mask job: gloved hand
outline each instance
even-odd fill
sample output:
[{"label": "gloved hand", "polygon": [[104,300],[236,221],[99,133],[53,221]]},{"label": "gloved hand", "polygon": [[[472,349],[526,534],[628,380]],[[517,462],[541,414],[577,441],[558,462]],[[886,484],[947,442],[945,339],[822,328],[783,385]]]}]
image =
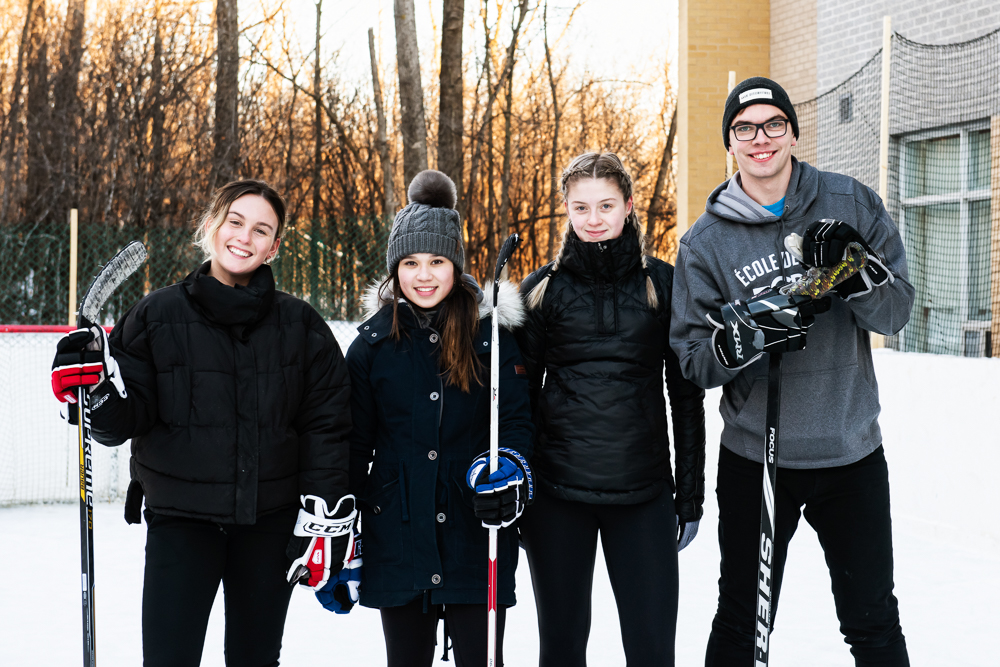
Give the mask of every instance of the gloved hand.
[{"label": "gloved hand", "polygon": [[126,398],[127,392],[116,361],[112,355],[106,332],[103,327],[95,325],[88,328],[75,330],[62,337],[58,342],[51,373],[51,384],[54,395],[62,402],[77,403],[77,389],[84,386],[91,392],[100,384],[106,380],[110,380],[120,396]]},{"label": "gloved hand", "polygon": [[[508,527],[522,514],[524,508],[533,498],[533,483],[531,470],[526,459],[517,451],[506,448],[498,448],[498,467],[496,472],[489,474],[489,452],[483,453],[473,461],[467,472],[466,479],[469,487],[476,491],[474,502],[474,512],[476,517],[482,520],[482,525],[487,528]],[[523,488],[527,481],[526,494]]]},{"label": "gloved hand", "polygon": [[806,230],[802,238],[802,262],[808,266],[830,267],[845,259],[849,243],[855,242],[861,245],[868,257],[865,267],[855,275],[834,287],[834,291],[845,300],[868,293],[875,287],[883,285],[893,279],[892,275],[885,266],[878,255],[856,229],[847,223],[831,219],[823,219],[811,224]]},{"label": "gloved hand", "polygon": [[713,350],[718,361],[727,368],[734,369],[741,368],[757,360],[764,352],[777,353],[796,351],[805,348],[808,329],[815,322],[815,315],[830,309],[829,297],[815,300],[805,295],[784,295],[772,288],[761,292],[745,303],[739,300],[724,305],[721,310],[722,325],[709,316],[709,320],[717,329],[713,334]]},{"label": "gloved hand", "polygon": [[286,554],[292,561],[286,577],[290,584],[298,583],[318,591],[324,587],[332,574],[336,574],[346,563],[353,553],[353,526],[357,516],[354,495],[346,495],[339,500],[332,511],[328,511],[326,501],[322,498],[311,495],[300,496],[302,504]]},{"label": "gloved hand", "polygon": [[678,515],[677,519],[678,529],[678,543],[677,550],[680,552],[693,541],[697,534],[700,520],[685,522]]},{"label": "gloved hand", "polygon": [[317,598],[324,608],[339,614],[348,614],[359,599],[359,587],[361,579],[361,569],[363,565],[362,552],[362,544],[360,530],[360,515],[353,532],[353,550],[346,564],[336,575],[330,578],[326,585],[315,593]]}]

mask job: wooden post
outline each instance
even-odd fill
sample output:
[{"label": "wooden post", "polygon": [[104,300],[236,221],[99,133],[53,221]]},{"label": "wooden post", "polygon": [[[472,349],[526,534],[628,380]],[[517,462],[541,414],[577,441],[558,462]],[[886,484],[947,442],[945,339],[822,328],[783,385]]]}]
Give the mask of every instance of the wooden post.
[{"label": "wooden post", "polygon": [[[878,193],[884,204],[887,200],[889,149],[889,115],[890,93],[891,43],[892,30],[891,25],[891,16],[885,15],[883,21],[882,69],[881,78],[880,137],[879,160],[879,178]],[[885,344],[883,335],[872,333],[870,339],[872,348],[882,348]]]},{"label": "wooden post", "polygon": [[68,314],[67,324],[74,327],[76,323],[77,297],[78,250],[78,210],[74,208],[69,211],[70,237],[70,253]]},{"label": "wooden post", "polygon": [[[734,158],[732,154],[727,152],[726,163],[726,180],[732,178],[734,171],[733,166]],[[728,71],[728,81],[727,94],[731,93],[736,84],[736,71]]]}]

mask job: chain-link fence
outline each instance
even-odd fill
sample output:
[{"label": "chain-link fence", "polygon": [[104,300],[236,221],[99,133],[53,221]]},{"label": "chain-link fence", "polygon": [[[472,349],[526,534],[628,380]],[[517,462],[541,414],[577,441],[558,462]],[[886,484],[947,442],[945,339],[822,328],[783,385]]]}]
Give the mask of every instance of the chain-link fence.
[{"label": "chain-link fence", "polygon": [[[910,282],[916,287],[916,298],[910,322],[899,335],[887,339],[886,344],[898,350],[970,356],[1000,356],[1000,33],[1000,29],[968,42],[944,45],[922,45],[894,33],[891,47],[888,176],[884,202],[900,230],[906,248]],[[796,105],[801,137],[795,155],[821,169],[847,174],[878,191],[882,76],[881,50],[853,76],[819,98]]]},{"label": "chain-link fence", "polygon": [[[309,301],[327,321],[351,323],[362,318],[361,301],[365,287],[385,273],[385,248],[392,221],[373,218],[343,220],[301,221],[286,228],[273,269],[278,288]],[[0,323],[34,325],[60,325],[69,323],[70,228],[68,223],[46,222],[0,226],[0,256],[4,268],[0,274]],[[121,314],[148,292],[180,281],[203,261],[199,251],[193,246],[191,229],[146,229],[80,224],[78,246],[78,300],[99,268],[131,240],[142,240],[149,252],[149,258],[140,271],[116,291],[104,309],[105,324],[113,324]]]}]

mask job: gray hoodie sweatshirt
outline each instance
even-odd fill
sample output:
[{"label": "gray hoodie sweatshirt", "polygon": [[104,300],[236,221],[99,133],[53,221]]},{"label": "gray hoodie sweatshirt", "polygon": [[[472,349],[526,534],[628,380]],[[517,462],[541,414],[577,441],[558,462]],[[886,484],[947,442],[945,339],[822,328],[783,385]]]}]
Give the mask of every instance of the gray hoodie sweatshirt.
[{"label": "gray hoodie sweatshirt", "polygon": [[850,464],[873,452],[883,441],[878,423],[880,408],[868,333],[896,334],[908,321],[914,298],[914,287],[908,282],[904,247],[897,229],[876,193],[851,177],[819,170],[795,158],[786,197],[784,213],[778,218],[745,195],[736,177],[722,184],[709,197],[705,212],[681,239],[675,271],[670,338],[685,377],[704,388],[724,386],[720,410],[725,423],[721,443],[730,450],[753,461],[763,462],[767,380],[767,355],[738,371],[724,368],[712,351],[713,320],[721,322],[720,308],[727,302],[748,298],[768,287],[796,279],[807,270],[785,250],[784,239],[793,232],[801,235],[812,222],[829,217],[853,225],[880,256],[893,277],[888,283],[847,301],[833,295],[831,310],[818,316],[808,333],[806,349],[785,355],[782,367],[779,466],[789,468],[824,468]]}]

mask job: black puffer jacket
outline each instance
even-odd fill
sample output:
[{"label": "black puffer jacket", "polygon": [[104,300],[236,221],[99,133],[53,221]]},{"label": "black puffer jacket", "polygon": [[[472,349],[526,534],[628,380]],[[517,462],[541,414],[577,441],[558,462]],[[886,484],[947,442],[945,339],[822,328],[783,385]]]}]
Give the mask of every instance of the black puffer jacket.
[{"label": "black puffer jacket", "polygon": [[92,420],[95,437],[104,444],[116,445],[132,437],[130,504],[133,511],[137,483],[145,494],[147,507],[156,513],[206,519],[223,523],[254,524],[258,515],[299,504],[300,493],[323,497],[331,508],[347,492],[350,418],[350,384],[345,361],[328,325],[308,303],[276,290],[270,267],[260,266],[247,287],[228,287],[207,275],[207,262],[181,282],[146,296],[118,322],[109,339],[129,395],[124,400],[105,383],[94,393]]},{"label": "black puffer jacket", "polygon": [[635,504],[655,498],[671,481],[669,443],[663,386],[664,368],[671,407],[676,455],[676,508],[683,522],[700,519],[704,497],[705,437],[703,391],[682,377],[677,358],[668,344],[673,266],[654,258],[647,258],[648,270],[657,291],[659,306],[653,313],[646,303],[646,280],[637,233],[628,226],[620,237],[609,241],[584,243],[571,230],[555,272],[550,264],[529,275],[520,286],[525,295],[546,275],[550,276],[542,305],[529,311],[526,325],[516,333],[528,369],[538,439],[533,460],[539,490],[567,500],[601,504]]}]

